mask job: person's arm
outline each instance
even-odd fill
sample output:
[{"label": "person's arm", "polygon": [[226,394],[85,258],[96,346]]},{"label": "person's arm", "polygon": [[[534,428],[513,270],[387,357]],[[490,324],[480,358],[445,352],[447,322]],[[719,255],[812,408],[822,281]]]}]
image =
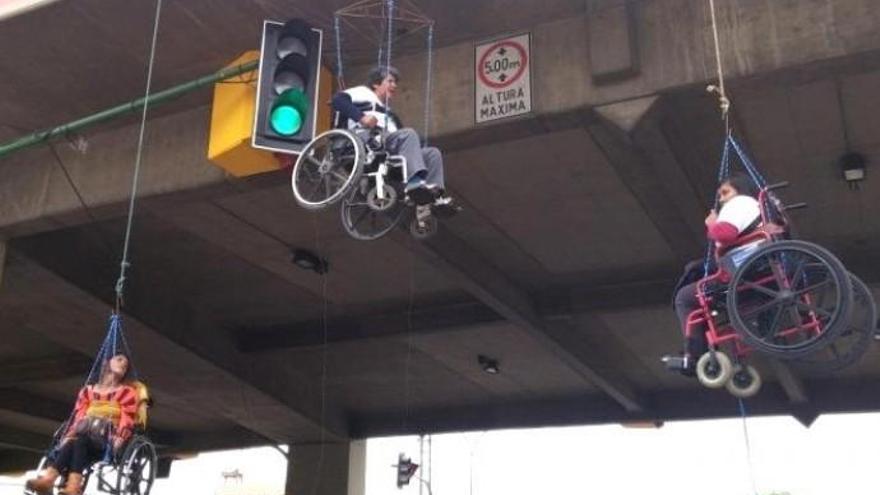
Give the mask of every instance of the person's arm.
[{"label": "person's arm", "polygon": [[724,205],[719,213],[711,212],[705,221],[708,237],[723,246],[731,244],[760,217],[760,206],[754,198],[747,196],[738,196],[733,198]]},{"label": "person's arm", "polygon": [[138,399],[136,390],[130,386],[125,386],[118,391],[116,399],[120,406],[120,418],[114,436],[113,448],[118,450],[131,435],[137,418],[138,408]]},{"label": "person's arm", "polygon": [[722,245],[726,245],[735,241],[739,235],[739,231],[735,225],[725,221],[719,221],[714,210],[706,218],[705,224],[707,229],[707,237],[712,240]]},{"label": "person's arm", "polygon": [[350,120],[358,122],[367,127],[373,127],[377,124],[375,117],[365,115],[354,103],[350,95],[344,91],[340,91],[331,99],[331,106],[334,111],[339,113],[343,121]]},{"label": "person's arm", "polygon": [[67,430],[62,437],[66,439],[73,437],[76,425],[85,417],[90,402],[89,395],[88,386],[81,388],[78,394],[76,403],[74,407],[74,413],[73,418],[68,425]]}]

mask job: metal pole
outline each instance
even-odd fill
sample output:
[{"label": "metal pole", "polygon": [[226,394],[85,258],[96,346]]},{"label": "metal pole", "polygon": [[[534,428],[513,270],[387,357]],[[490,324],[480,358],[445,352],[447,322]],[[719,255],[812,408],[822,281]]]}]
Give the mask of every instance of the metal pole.
[{"label": "metal pole", "polygon": [[0,145],[0,159],[12,153],[44,142],[56,137],[64,135],[116,117],[131,112],[135,112],[141,109],[146,102],[152,105],[159,104],[207,85],[258,69],[259,61],[255,60],[233,67],[225,68],[213,74],[208,75],[153,94],[146,98],[140,98],[99,112],[77,120],[45,130],[37,132],[11,142]]}]

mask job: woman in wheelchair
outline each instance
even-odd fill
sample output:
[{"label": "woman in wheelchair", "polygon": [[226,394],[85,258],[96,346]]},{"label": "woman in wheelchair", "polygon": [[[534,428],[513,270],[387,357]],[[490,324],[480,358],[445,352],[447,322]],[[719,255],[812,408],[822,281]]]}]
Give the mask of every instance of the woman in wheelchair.
[{"label": "woman in wheelchair", "polygon": [[129,380],[130,370],[128,357],[122,353],[117,353],[102,363],[99,381],[80,389],[73,415],[54,450],[49,454],[46,468],[37,478],[27,481],[26,488],[42,495],[51,494],[56,481],[63,473],[66,477],[66,484],[60,493],[67,495],[78,495],[82,493],[83,472],[96,462],[119,454],[134,430],[141,400],[137,385]]},{"label": "woman in wheelchair", "polygon": [[[717,191],[717,195],[720,211],[711,210],[704,221],[707,232],[707,237],[719,247],[725,247],[736,243],[739,238],[761,228],[761,209],[757,199],[757,191],[750,178],[744,175],[735,175],[722,182]],[[696,360],[709,349],[704,332],[696,330],[688,337],[686,328],[689,314],[700,307],[697,298],[697,283],[703,275],[703,259],[689,263],[685,270],[685,274],[679,282],[674,301],[674,307],[685,338],[684,353],[680,356],[665,356],[661,359],[669,369],[676,370],[687,376],[695,376]]]},{"label": "woman in wheelchair", "polygon": [[431,205],[439,213],[452,212],[451,199],[445,195],[444,172],[442,154],[436,147],[422,147],[417,133],[412,128],[404,127],[397,115],[386,109],[385,105],[392,98],[398,87],[399,73],[394,67],[378,67],[369,73],[366,84],[341,91],[332,98],[332,106],[338,126],[352,130],[367,142],[373,129],[385,132],[384,145],[387,152],[404,156],[409,175],[406,179],[405,194],[417,205]]}]

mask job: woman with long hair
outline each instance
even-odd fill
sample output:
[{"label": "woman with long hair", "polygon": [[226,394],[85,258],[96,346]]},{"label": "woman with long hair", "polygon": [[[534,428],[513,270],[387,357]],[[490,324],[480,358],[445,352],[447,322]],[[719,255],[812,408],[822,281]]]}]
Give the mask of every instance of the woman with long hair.
[{"label": "woman with long hair", "polygon": [[60,493],[64,495],[81,495],[83,488],[83,471],[107,455],[116,456],[132,434],[138,415],[139,395],[135,385],[129,380],[130,366],[128,357],[123,353],[118,352],[102,363],[99,378],[95,383],[86,385],[79,392],[73,415],[58,444],[48,457],[46,469],[36,478],[27,481],[26,487],[40,495],[51,495],[55,482],[62,473],[66,475],[66,484]]}]

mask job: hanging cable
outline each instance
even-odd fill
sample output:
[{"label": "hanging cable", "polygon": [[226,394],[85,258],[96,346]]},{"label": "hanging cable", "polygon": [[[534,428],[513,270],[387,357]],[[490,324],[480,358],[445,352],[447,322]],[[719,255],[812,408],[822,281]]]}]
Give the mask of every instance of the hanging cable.
[{"label": "hanging cable", "polygon": [[[390,74],[392,45],[393,23],[395,0],[386,0],[387,40],[385,62],[385,69],[384,73],[387,78]],[[384,129],[387,133],[388,126],[388,122],[391,110],[389,96],[387,92],[386,92],[383,104],[385,108],[384,119]]]},{"label": "hanging cable", "polygon": [[746,458],[752,491],[754,495],[758,495],[754,473],[751,451],[750,438],[747,423],[747,414],[744,400],[742,398],[738,398],[738,406],[742,421],[743,432],[746,451]]},{"label": "hanging cable", "polygon": [[718,82],[718,86],[710,85],[707,87],[707,91],[718,94],[719,104],[725,125],[726,135],[729,131],[729,111],[731,103],[726,93],[719,39],[714,0],[709,0],[712,27],[715,53]]},{"label": "hanging cable", "polygon": [[126,271],[130,264],[128,257],[136,196],[138,187],[140,169],[142,161],[143,149],[147,112],[148,111],[157,42],[162,0],[156,0],[156,7],[152,38],[150,53],[148,63],[144,102],[142,111],[131,191],[122,257],[120,264],[120,273],[115,287],[116,295],[115,311],[118,313],[121,309],[123,298]]},{"label": "hanging cable", "polygon": [[342,55],[342,40],[340,22],[340,18],[338,14],[334,14],[334,26],[336,50],[336,61],[337,83],[340,90],[345,89],[346,86],[344,82]]},{"label": "hanging cable", "polygon": [[426,81],[426,85],[424,109],[424,146],[427,147],[429,138],[432,91],[433,50],[434,23],[431,22],[428,27],[427,44]]},{"label": "hanging cable", "polygon": [[[322,274],[321,289],[322,309],[321,313],[322,329],[321,362],[320,395],[320,414],[319,418],[320,440],[319,455],[316,470],[315,480],[312,491],[313,495],[317,495],[323,467],[325,452],[326,432],[326,398],[327,376],[328,336],[328,300],[327,296],[328,276],[329,271],[326,266]],[[313,224],[315,236],[315,248],[317,253],[321,253],[321,247],[320,228],[317,216],[313,216]],[[322,258],[321,263],[325,263]]]}]

